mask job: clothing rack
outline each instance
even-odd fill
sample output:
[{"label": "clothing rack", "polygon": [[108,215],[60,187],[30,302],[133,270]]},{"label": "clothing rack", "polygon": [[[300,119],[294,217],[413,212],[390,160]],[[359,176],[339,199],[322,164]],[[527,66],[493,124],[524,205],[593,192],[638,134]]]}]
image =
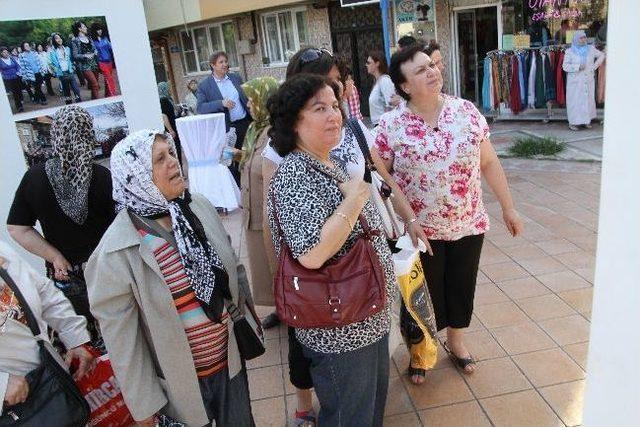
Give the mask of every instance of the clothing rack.
[{"label": "clothing rack", "polygon": [[[541,121],[546,123],[552,120],[567,120],[566,108],[558,106],[553,100],[545,101],[545,108],[532,108],[527,105],[517,113],[513,113],[510,108],[508,102],[501,100],[498,104],[498,108],[493,108],[489,111],[483,108],[485,115],[491,117],[495,120],[526,120]],[[571,44],[556,44],[554,45],[516,48],[510,49],[497,49],[487,52],[485,55],[493,60],[497,57],[504,55],[517,55],[532,51],[537,51],[543,54],[551,52],[563,52],[571,46]],[[499,87],[503,87],[503,73],[498,71],[497,75]],[[602,49],[607,45],[603,43],[596,43],[595,47]],[[598,115],[600,119],[603,115],[603,111],[599,108]]]}]

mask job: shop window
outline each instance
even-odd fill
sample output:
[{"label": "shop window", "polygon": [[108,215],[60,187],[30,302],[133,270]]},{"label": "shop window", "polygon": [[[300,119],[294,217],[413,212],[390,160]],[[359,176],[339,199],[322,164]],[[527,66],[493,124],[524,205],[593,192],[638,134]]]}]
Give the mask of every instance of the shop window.
[{"label": "shop window", "polygon": [[236,36],[235,25],[229,22],[219,24],[215,24],[180,31],[180,38],[182,45],[182,57],[183,67],[186,74],[206,73],[210,71],[209,62],[209,58],[211,54],[217,51],[224,51],[228,54],[230,68],[237,69],[239,62],[236,44]]},{"label": "shop window", "polygon": [[308,33],[308,22],[306,9],[292,9],[290,10],[272,12],[261,15],[262,38],[263,52],[263,63],[266,65],[283,65],[287,63],[293,54],[308,43],[309,38]]}]

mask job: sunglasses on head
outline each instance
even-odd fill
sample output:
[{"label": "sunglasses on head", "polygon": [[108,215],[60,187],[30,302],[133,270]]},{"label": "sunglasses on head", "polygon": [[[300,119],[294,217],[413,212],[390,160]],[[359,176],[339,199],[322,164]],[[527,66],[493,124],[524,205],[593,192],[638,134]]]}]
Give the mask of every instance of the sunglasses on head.
[{"label": "sunglasses on head", "polygon": [[313,49],[307,49],[300,57],[300,62],[303,64],[314,62],[320,59],[323,54],[327,54],[333,58],[333,54],[329,51],[325,49],[311,48]]}]

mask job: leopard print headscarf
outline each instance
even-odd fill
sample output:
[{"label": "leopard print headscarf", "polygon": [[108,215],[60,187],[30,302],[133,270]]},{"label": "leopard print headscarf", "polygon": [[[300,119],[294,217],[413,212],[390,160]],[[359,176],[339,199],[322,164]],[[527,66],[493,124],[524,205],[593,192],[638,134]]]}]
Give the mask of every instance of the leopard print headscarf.
[{"label": "leopard print headscarf", "polygon": [[46,172],[55,194],[56,199],[64,214],[81,226],[86,221],[88,210],[88,196],[92,175],[92,164],[94,155],[95,137],[93,126],[93,117],[84,109],[77,106],[67,106],[62,108],[55,114],[50,132],[54,153],[54,157],[48,160],[45,165]]}]

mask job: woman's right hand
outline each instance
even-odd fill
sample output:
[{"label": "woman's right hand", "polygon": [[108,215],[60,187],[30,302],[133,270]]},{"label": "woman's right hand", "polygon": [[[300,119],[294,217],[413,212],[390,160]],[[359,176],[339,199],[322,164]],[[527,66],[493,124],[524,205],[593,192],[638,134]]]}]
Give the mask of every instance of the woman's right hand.
[{"label": "woman's right hand", "polygon": [[355,199],[364,205],[364,204],[370,195],[369,183],[368,185],[362,178],[352,178],[348,181],[339,184],[339,187],[345,199]]},{"label": "woman's right hand", "polygon": [[54,269],[54,275],[57,280],[69,280],[68,272],[73,269],[71,265],[62,254],[58,254],[51,261],[53,265]]},{"label": "woman's right hand", "polygon": [[7,406],[12,406],[19,403],[23,403],[27,398],[29,391],[29,386],[24,376],[12,375],[10,373],[8,381],[5,395],[4,400]]}]

